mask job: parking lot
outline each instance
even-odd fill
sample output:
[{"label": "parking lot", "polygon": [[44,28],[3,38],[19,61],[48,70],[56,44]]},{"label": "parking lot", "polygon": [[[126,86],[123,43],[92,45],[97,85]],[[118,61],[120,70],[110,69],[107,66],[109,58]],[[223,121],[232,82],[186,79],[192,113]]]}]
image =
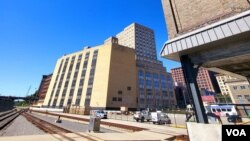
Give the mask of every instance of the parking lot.
[{"label": "parking lot", "polygon": [[[184,114],[175,114],[169,113],[167,114],[171,120],[171,122],[170,126],[182,127],[186,127],[186,115]],[[113,112],[112,114],[112,112],[108,112],[108,119],[112,119],[119,120],[128,121],[137,122],[133,119],[133,115],[132,114],[126,115],[118,113]],[[221,117],[222,122],[223,126],[225,123],[226,125],[229,124],[234,124],[236,123],[229,122],[227,121],[227,117]],[[243,123],[249,121],[250,121],[250,119],[246,118],[242,118],[243,122]],[[193,116],[190,120],[190,122],[195,121],[195,119]],[[147,124],[153,124],[150,122],[145,122],[147,121],[143,122]],[[249,124],[248,122],[247,124]]]}]

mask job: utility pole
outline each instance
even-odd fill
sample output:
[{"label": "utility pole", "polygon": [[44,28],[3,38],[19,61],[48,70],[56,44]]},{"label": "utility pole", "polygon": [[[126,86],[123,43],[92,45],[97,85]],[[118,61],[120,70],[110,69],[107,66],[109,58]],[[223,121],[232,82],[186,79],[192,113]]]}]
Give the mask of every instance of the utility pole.
[{"label": "utility pole", "polygon": [[26,93],[26,95],[27,97],[31,88],[31,85],[30,85]]},{"label": "utility pole", "polygon": [[[30,89],[31,89],[31,85],[30,85],[26,93],[26,97],[27,99]],[[28,103],[30,106],[30,99],[28,99]]]}]

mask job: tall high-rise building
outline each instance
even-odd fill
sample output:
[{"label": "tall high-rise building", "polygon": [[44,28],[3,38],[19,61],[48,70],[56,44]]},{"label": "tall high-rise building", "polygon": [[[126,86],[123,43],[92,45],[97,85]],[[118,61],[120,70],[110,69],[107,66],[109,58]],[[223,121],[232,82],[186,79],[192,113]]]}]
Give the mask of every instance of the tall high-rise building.
[{"label": "tall high-rise building", "polygon": [[134,23],[127,27],[121,32],[116,35],[116,36],[118,39],[119,44],[135,49],[137,58],[136,57],[137,61],[139,61],[147,63],[152,63],[152,62],[156,63],[161,64],[161,62],[157,60],[156,49],[156,47],[154,35],[154,31],[151,29],[141,25]]},{"label": "tall high-rise building", "polygon": [[136,96],[137,96],[136,89],[136,66],[134,49],[119,45],[118,44],[117,38],[112,37],[105,41],[104,45],[97,46],[91,48],[87,47],[80,51],[71,54],[65,55],[58,59],[46,96],[43,106],[45,106],[62,108],[63,107],[75,106],[83,108],[86,112],[90,109],[119,109],[123,106],[133,109],[137,109]]},{"label": "tall high-rise building", "polygon": [[173,82],[170,73],[167,73],[166,70],[161,61],[157,60],[156,47],[154,33],[152,29],[136,23],[133,23],[127,27],[121,32],[116,35],[118,39],[119,44],[135,49],[136,57],[136,63],[138,76],[137,80],[138,90],[137,88],[138,98],[138,108],[164,108],[171,107],[176,105],[175,97],[173,87]]}]

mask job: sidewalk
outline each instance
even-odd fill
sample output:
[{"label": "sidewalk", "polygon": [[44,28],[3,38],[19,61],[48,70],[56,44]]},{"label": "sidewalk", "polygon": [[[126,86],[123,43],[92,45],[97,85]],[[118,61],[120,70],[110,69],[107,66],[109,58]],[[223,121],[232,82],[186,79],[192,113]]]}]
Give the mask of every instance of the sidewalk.
[{"label": "sidewalk", "polygon": [[[102,119],[102,121],[104,121],[108,122],[121,124],[133,126],[144,128],[148,129],[149,131],[154,132],[165,134],[178,135],[187,135],[187,129],[175,127],[175,125],[169,126],[171,125],[156,125],[148,122],[142,123],[138,122],[126,121],[122,120],[108,119]],[[71,116],[74,117],[78,117],[88,119],[90,118],[90,116],[80,115],[71,114],[63,113],[58,113],[58,114]]]}]

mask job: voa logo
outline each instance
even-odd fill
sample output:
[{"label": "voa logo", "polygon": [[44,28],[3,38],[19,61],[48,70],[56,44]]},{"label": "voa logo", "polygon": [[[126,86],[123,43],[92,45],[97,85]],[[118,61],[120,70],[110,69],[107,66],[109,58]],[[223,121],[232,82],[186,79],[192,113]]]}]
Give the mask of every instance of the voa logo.
[{"label": "voa logo", "polygon": [[228,136],[234,135],[232,136],[246,136],[246,133],[244,129],[238,130],[240,129],[226,129],[226,131]]}]

